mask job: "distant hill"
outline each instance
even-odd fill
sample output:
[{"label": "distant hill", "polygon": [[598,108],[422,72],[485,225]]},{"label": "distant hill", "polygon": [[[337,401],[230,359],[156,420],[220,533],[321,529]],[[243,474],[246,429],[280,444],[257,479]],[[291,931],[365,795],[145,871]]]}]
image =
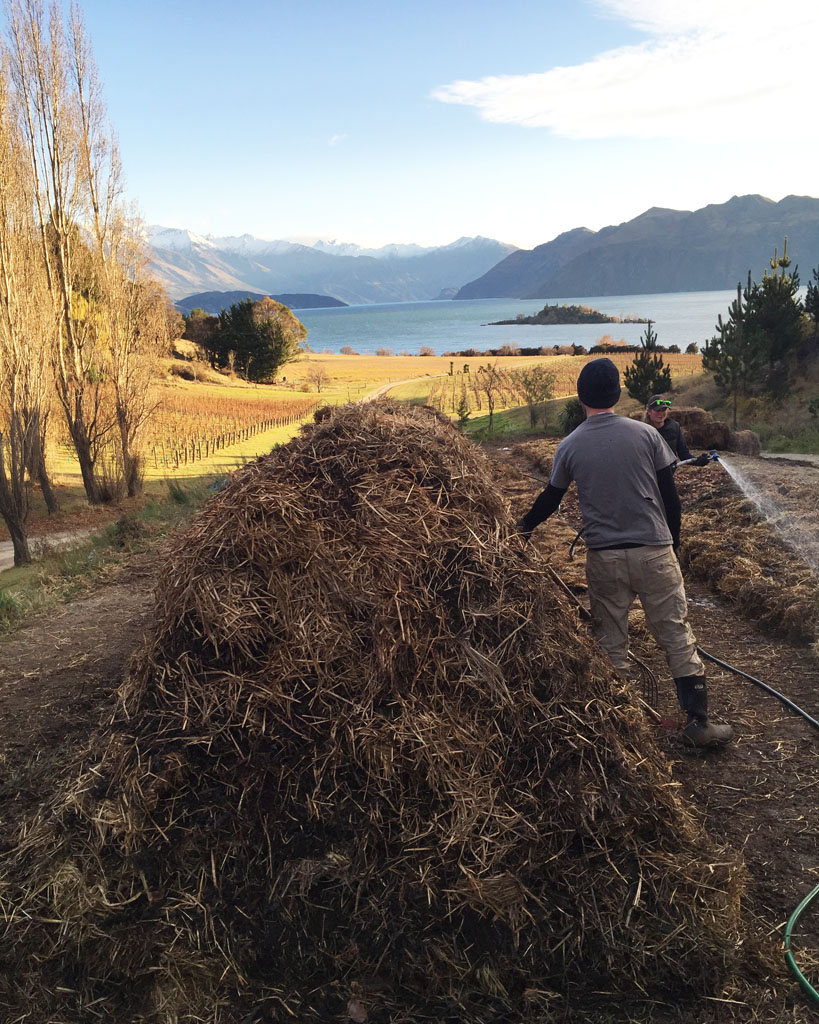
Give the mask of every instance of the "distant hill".
[{"label": "distant hill", "polygon": [[768,266],[775,247],[781,252],[785,235],[789,240],[789,254],[800,267],[802,282],[808,279],[812,268],[819,266],[819,198],[790,196],[777,203],[758,195],[747,195],[693,212],[651,208],[633,220],[595,232],[580,227],[532,249],[515,251],[482,276],[460,288],[455,299],[507,297],[534,299],[733,289],[746,278],[749,268],[757,280]]},{"label": "distant hill", "polygon": [[217,238],[200,236],[186,230],[154,227],[148,229],[152,273],[174,299],[205,291],[240,291],[244,294],[316,294],[332,296],[346,303],[360,304],[384,302],[432,300],[458,290],[465,283],[485,273],[516,248],[511,245],[482,237],[462,238],[446,246],[426,248],[412,245],[393,245],[374,250],[329,241],[310,246],[284,241],[267,241],[248,236]]},{"label": "distant hill", "polygon": [[198,308],[212,315],[217,315],[223,310],[248,298],[255,301],[268,296],[294,310],[337,307],[343,307],[348,304],[330,296],[313,294],[284,294],[267,296],[263,294],[240,290],[232,291],[213,291],[197,293],[178,300],[174,304],[180,313],[187,314]]}]

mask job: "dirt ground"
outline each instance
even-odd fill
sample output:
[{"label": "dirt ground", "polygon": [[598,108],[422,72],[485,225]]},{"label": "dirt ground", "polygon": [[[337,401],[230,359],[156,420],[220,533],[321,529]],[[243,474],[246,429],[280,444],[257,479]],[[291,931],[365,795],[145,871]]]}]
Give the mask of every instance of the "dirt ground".
[{"label": "dirt ground", "polygon": [[92,592],[33,618],[30,622],[0,640],[0,849],[12,839],[16,825],[25,815],[48,798],[112,706],[113,697],[131,653],[137,647],[150,614],[150,600],[155,561],[144,557],[136,559],[112,580]]},{"label": "dirt ground", "polygon": [[[744,913],[756,919],[765,933],[779,935],[796,904],[819,883],[819,731],[753,684],[725,670],[708,666],[714,716],[734,725],[737,741],[720,753],[685,753],[677,735],[682,723],[663,658],[644,626],[639,608],[633,612],[633,650],[657,679],[657,699],[641,681],[636,684],[654,705],[657,740],[671,762],[675,779],[703,816],[710,831],[744,853],[749,889]],[[51,795],[97,727],[109,717],[117,685],[151,617],[151,587],[160,558],[136,557],[119,575],[94,592],[33,620],[0,641],[0,850],[12,842],[17,826]],[[690,618],[699,642],[706,651],[764,681],[819,719],[819,662],[809,649],[765,634],[723,604],[699,582],[689,581]],[[819,534],[819,467],[742,460],[742,468],[804,525]],[[549,443],[541,441],[490,449],[495,475],[516,516],[527,509],[548,478]],[[585,591],[583,546],[570,561],[569,548],[580,516],[572,490],[561,511],[535,533],[533,543],[582,603]],[[816,1018],[783,965],[779,975],[770,979],[771,993],[767,1007],[744,1010],[740,996],[732,1020],[807,1022]],[[819,982],[819,909],[807,912],[797,933],[797,960],[816,986]],[[697,472],[722,472],[712,467]]]}]

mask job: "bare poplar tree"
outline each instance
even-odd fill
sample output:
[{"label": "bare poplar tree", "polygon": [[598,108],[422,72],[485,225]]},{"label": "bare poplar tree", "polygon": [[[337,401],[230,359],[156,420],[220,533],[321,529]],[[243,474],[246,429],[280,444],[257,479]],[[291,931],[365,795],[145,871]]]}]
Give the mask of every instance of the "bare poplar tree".
[{"label": "bare poplar tree", "polygon": [[[34,183],[33,208],[53,314],[53,360],[56,390],[77,456],[88,501],[98,505],[104,497],[94,466],[112,422],[104,413],[104,381],[99,333],[92,306],[93,292],[92,254],[83,233],[93,202],[89,192],[82,140],[83,132],[102,123],[98,92],[84,80],[80,96],[73,54],[84,47],[82,27],[76,9],[72,8],[70,24],[71,46],[67,42],[60,6],[52,4],[47,17],[41,0],[6,0],[9,56],[18,109],[18,120]],[[83,101],[89,109],[83,114]]]},{"label": "bare poplar tree", "polygon": [[115,406],[119,446],[124,482],[129,496],[135,496],[142,487],[141,438],[146,424],[157,403],[151,396],[151,384],[156,375],[158,358],[169,349],[169,336],[165,294],[160,288],[145,278],[139,261],[144,259],[141,247],[132,234],[127,248],[131,251],[133,263],[125,262],[124,240],[115,244],[121,262],[113,261],[106,265],[104,314],[107,331],[107,359]]},{"label": "bare poplar tree", "polygon": [[77,141],[83,186],[88,196],[88,220],[86,229],[93,252],[93,274],[95,302],[94,320],[99,337],[99,347],[114,404],[121,471],[129,497],[141,490],[140,436],[153,407],[149,398],[151,381],[155,375],[158,357],[168,351],[169,339],[165,294],[146,277],[147,258],[141,221],[123,207],[121,161],[116,141],[106,118],[99,79],[77,7],[72,6],[70,14],[70,76],[78,117]]},{"label": "bare poplar tree", "polygon": [[[49,372],[44,373],[44,383],[46,376],[51,385],[43,388],[45,399],[41,404],[26,410],[26,417],[30,424],[32,442],[28,467],[30,477],[39,483],[43,499],[49,514],[56,514],[59,510],[59,503],[48,472],[46,457],[46,451],[51,402],[50,397],[53,392],[53,378],[49,361],[50,349],[42,353],[42,369]],[[41,337],[50,339],[50,331]]]},{"label": "bare poplar tree", "polygon": [[31,194],[27,163],[22,160],[15,124],[9,109],[8,80],[5,67],[0,67],[0,511],[11,536],[16,566],[30,561],[26,527],[30,498],[26,473],[33,465],[45,472],[40,431],[46,419],[50,399],[47,343],[50,317],[43,323],[43,312],[48,313],[48,296],[41,264],[37,257],[37,242],[31,219]]}]

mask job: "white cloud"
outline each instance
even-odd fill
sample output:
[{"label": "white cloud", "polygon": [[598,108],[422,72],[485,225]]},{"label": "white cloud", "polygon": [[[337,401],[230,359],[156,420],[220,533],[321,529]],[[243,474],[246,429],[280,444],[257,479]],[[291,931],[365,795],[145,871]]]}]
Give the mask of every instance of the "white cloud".
[{"label": "white cloud", "polygon": [[434,90],[433,97],[441,101],[476,107],[484,120],[550,129],[554,134],[574,139],[630,138],[675,138],[693,142],[780,141],[800,133],[813,139],[810,98],[814,90],[814,56],[819,20],[815,0],[794,0],[779,9],[768,0],[597,0],[600,12],[626,21],[650,37],[642,44],[604,52],[584,64],[553,68],[542,74],[496,76],[474,81],[457,81]]},{"label": "white cloud", "polygon": [[347,138],[347,133],[336,133],[329,138],[328,142],[328,146],[333,147],[339,143]]}]

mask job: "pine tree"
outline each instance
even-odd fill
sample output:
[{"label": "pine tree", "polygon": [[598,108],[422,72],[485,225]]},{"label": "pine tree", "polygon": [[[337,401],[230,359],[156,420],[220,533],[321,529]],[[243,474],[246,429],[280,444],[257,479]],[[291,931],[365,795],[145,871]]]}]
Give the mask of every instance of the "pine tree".
[{"label": "pine tree", "polygon": [[812,321],[814,326],[813,338],[815,343],[819,338],[819,268],[815,268],[812,272],[813,281],[807,284],[807,291],[804,302],[804,307],[806,312]]},{"label": "pine tree", "polygon": [[585,412],[583,406],[578,398],[573,398],[567,400],[563,409],[559,415],[559,422],[562,434],[566,436],[570,433],[585,420]]},{"label": "pine tree", "polygon": [[797,267],[792,273],[788,271],[791,261],[787,254],[787,238],[785,238],[783,257],[778,257],[776,249],[770,262],[772,274],[764,273],[762,281],[752,296],[753,301],[749,313],[757,328],[765,334],[768,347],[768,359],[771,367],[788,358],[801,340],[802,332],[803,307],[798,295],[800,284]]},{"label": "pine tree", "polygon": [[636,355],[631,365],[624,370],[624,382],[631,397],[645,404],[653,394],[663,394],[669,391],[672,385],[671,369],[664,366],[662,354],[658,351],[656,332],[652,331],[652,323],[649,319],[645,333],[640,339],[641,349]]},{"label": "pine tree", "polygon": [[741,284],[737,284],[737,297],[730,306],[727,321],[723,321],[722,314],[718,316],[717,330],[719,334],[706,342],[703,351],[703,367],[713,373],[716,386],[726,395],[733,399],[733,427],[737,427],[737,407],[739,394],[746,395],[750,386],[760,373],[768,358],[768,352],[765,336],[757,327],[752,314],[759,286],[752,282],[749,270],[747,287],[743,290]]}]

